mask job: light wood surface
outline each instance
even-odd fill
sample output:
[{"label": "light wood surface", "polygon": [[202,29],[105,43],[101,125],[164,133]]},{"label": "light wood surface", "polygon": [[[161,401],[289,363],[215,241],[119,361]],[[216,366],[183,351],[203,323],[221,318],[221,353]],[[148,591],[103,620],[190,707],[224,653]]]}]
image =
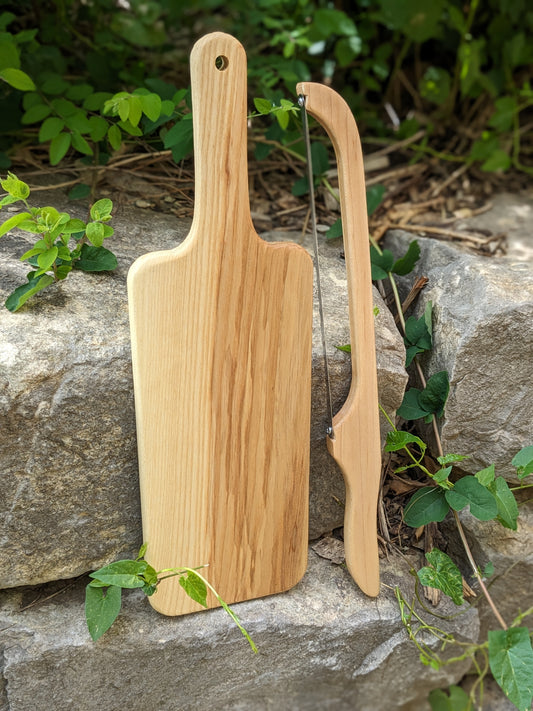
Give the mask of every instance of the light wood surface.
[{"label": "light wood surface", "polygon": [[[285,590],[297,583],[305,571],[307,559],[312,297],[312,262],[305,250],[294,244],[266,244],[254,231],[249,208],[247,154],[246,56],[240,43],[224,33],[211,33],[196,43],[190,57],[193,112],[195,171],[195,206],[193,222],[188,238],[174,250],[152,253],[139,258],[130,269],[128,283],[144,541],[148,542],[147,561],[157,569],[210,565],[202,572],[228,604]],[[164,581],[150,601],[157,610],[170,616],[203,609],[187,597],[175,578]],[[216,598],[208,596],[208,606],[217,606]]]},{"label": "light wood surface", "polygon": [[381,456],[371,274],[363,159],[358,131],[353,115],[343,98],[329,87],[314,83],[299,83],[296,91],[305,97],[306,109],[326,130],[332,141],[337,157],[349,304],[352,377],[349,394],[343,406],[333,419],[333,437],[328,437],[328,448],[342,471],[346,488],[344,531],[346,561],[349,571],[363,592],[370,596],[379,594],[379,565],[377,535],[377,507],[381,467]]}]

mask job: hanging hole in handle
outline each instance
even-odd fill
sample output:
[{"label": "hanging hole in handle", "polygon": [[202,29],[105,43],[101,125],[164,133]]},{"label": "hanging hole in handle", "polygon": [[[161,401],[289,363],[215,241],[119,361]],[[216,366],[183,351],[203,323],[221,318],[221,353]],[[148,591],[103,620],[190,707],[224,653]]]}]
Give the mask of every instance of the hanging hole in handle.
[{"label": "hanging hole in handle", "polygon": [[215,62],[215,67],[220,71],[224,71],[229,65],[229,61],[227,57],[223,55],[220,55],[216,57]]}]

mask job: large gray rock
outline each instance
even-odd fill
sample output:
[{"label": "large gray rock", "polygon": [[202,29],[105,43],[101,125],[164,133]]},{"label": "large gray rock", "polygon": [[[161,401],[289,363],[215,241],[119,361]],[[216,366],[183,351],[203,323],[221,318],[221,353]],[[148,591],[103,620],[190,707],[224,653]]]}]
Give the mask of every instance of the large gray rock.
[{"label": "large gray rock", "polygon": [[[385,585],[379,598],[371,602],[356,587],[346,570],[317,557],[311,550],[308,572],[300,584],[287,593],[233,606],[260,650],[255,657],[240,633],[220,609],[177,618],[163,617],[151,609],[139,591],[126,591],[122,611],[115,625],[96,644],[91,642],[84,623],[82,582],[49,600],[19,613],[20,605],[33,599],[20,590],[0,592],[0,626],[3,630],[5,711],[61,711],[71,709],[120,711],[127,708],[136,711],[149,707],[163,711],[190,711],[202,708],[231,711],[314,711],[321,708],[336,711],[373,711],[377,709],[426,711],[428,690],[457,682],[466,671],[465,662],[435,671],[419,663],[417,649],[405,633],[392,587],[399,584],[407,598],[412,595],[411,578],[404,562],[396,560],[382,566]],[[473,608],[454,621],[438,623],[464,641],[477,641],[478,629],[477,611]],[[438,607],[439,614],[450,614],[449,604]]]},{"label": "large gray rock", "polygon": [[[471,455],[461,465],[465,471],[474,472],[495,462],[499,474],[512,478],[515,470],[509,465],[512,457],[523,447],[532,443],[531,423],[533,419],[533,271],[527,262],[473,256],[431,239],[418,238],[422,253],[413,275],[399,280],[404,295],[415,276],[424,275],[430,279],[415,308],[415,315],[420,316],[429,300],[433,303],[433,325],[434,345],[430,354],[421,359],[426,377],[438,371],[447,370],[451,383],[450,394],[440,426],[443,447],[445,452]],[[415,236],[395,230],[387,236],[384,246],[401,255]]]},{"label": "large gray rock", "polygon": [[[116,210],[113,222],[116,231],[109,245],[118,256],[119,266],[114,275],[72,273],[66,281],[41,293],[14,315],[0,307],[0,459],[3,487],[0,508],[0,589],[73,577],[118,558],[133,555],[141,543],[141,533],[134,412],[125,274],[134,259],[145,252],[175,247],[186,234],[189,225],[175,218],[129,207]],[[326,453],[323,435],[320,444],[313,447],[311,529],[315,536],[339,523],[339,505],[331,515],[332,492],[343,498],[342,481]],[[405,380],[402,346],[382,308],[378,322],[378,344],[385,344],[379,358],[384,407],[393,411],[401,400]],[[31,245],[19,233],[7,235],[0,242],[0,302],[25,278],[27,267],[15,259]],[[350,368],[347,355],[335,351],[334,386],[336,392],[346,391]],[[326,258],[337,270],[325,268],[335,283],[335,293],[329,297],[333,302],[345,287],[342,262],[338,259],[339,248],[330,247],[331,256]],[[347,342],[346,326],[328,315],[332,344]],[[46,200],[82,219],[87,213],[77,204],[69,206],[60,194]],[[316,366],[313,391],[320,388]],[[315,439],[322,426],[314,424]],[[318,409],[314,413],[315,421],[322,416]]]}]

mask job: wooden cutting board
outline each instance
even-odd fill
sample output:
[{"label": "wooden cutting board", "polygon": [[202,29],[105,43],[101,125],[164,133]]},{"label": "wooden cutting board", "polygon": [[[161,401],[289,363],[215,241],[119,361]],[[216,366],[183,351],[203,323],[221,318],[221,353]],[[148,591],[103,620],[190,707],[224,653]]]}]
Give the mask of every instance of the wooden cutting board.
[{"label": "wooden cutting board", "polygon": [[[284,591],[297,583],[305,571],[307,558],[312,296],[313,267],[309,255],[299,245],[266,243],[254,231],[249,208],[247,154],[247,81],[245,52],[237,40],[223,33],[212,33],[196,43],[190,56],[195,162],[195,203],[193,223],[185,241],[173,250],[142,255],[130,268],[128,284],[144,542],[148,542],[147,561],[158,570],[179,566],[210,565],[202,573],[228,603]],[[156,610],[170,616],[203,609],[187,597],[175,577],[164,581],[150,600]],[[208,606],[219,604],[210,595]]]}]

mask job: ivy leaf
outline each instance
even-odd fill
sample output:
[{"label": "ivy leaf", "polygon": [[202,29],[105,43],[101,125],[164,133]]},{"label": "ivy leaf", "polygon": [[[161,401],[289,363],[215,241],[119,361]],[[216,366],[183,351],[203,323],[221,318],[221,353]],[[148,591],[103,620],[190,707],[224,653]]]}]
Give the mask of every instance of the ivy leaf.
[{"label": "ivy leaf", "polygon": [[470,698],[466,692],[460,687],[453,685],[449,687],[449,696],[441,689],[432,690],[429,695],[429,701],[432,711],[471,711],[471,705]]},{"label": "ivy leaf", "polygon": [[54,282],[54,278],[49,274],[43,274],[39,276],[35,270],[28,274],[28,283],[21,285],[14,290],[6,300],[5,305],[8,310],[15,313],[26,301],[34,295]]},{"label": "ivy leaf", "polygon": [[179,583],[190,598],[204,607],[207,607],[207,589],[203,580],[193,570],[189,570],[186,575],[181,576],[179,579]]},{"label": "ivy leaf", "polygon": [[368,187],[366,191],[367,213],[370,217],[377,209],[381,203],[386,192],[386,186],[379,184]]},{"label": "ivy leaf", "polygon": [[425,389],[420,393],[419,400],[419,405],[429,413],[439,416],[443,414],[445,405],[449,392],[449,383],[447,371],[441,371],[436,373],[428,379]]},{"label": "ivy leaf", "polygon": [[397,411],[397,415],[406,420],[415,420],[426,416],[428,413],[426,409],[421,407],[419,403],[420,390],[416,388],[411,388],[406,391],[401,405]]},{"label": "ivy leaf", "polygon": [[406,320],[404,342],[407,347],[405,368],[410,365],[415,355],[432,349],[432,303],[430,300],[427,304],[423,315],[418,319],[412,316]]},{"label": "ivy leaf", "polygon": [[512,464],[517,470],[517,475],[520,480],[533,473],[533,446],[526,446],[517,453],[512,460]]},{"label": "ivy leaf", "polygon": [[450,597],[456,605],[462,605],[464,601],[463,598],[463,591],[462,576],[458,568],[450,558],[445,553],[435,548],[427,553],[425,557],[432,567],[424,567],[417,572],[417,576],[422,584],[428,587],[432,587],[440,590]]},{"label": "ivy leaf", "polygon": [[482,470],[478,471],[475,475],[475,477],[483,486],[488,487],[494,481],[495,477],[495,465],[491,464],[490,466]]},{"label": "ivy leaf", "polygon": [[386,445],[384,449],[385,452],[394,452],[403,449],[407,444],[412,443],[417,444],[420,448],[422,456],[424,454],[427,447],[425,443],[417,436],[404,431],[394,430],[387,433]]},{"label": "ivy leaf", "polygon": [[330,240],[335,239],[343,235],[343,230],[342,221],[339,217],[332,226],[327,230],[326,235],[326,239]]},{"label": "ivy leaf", "polygon": [[416,239],[409,244],[408,249],[405,255],[394,263],[391,270],[394,273],[400,275],[408,275],[413,269],[420,256],[420,247]]},{"label": "ivy leaf", "polygon": [[448,512],[450,507],[445,497],[446,493],[441,487],[424,487],[415,493],[405,508],[403,516],[405,524],[414,528],[433,522],[439,522],[443,520]]},{"label": "ivy leaf", "polygon": [[94,586],[90,584],[86,586],[85,609],[86,621],[91,638],[96,641],[109,629],[119,614],[121,606],[121,588],[112,585],[106,588]]},{"label": "ivy leaf", "polygon": [[117,561],[94,572],[89,574],[90,577],[105,585],[115,586],[119,588],[133,589],[143,587],[145,582],[141,577],[146,571],[148,564],[143,560],[123,560]]},{"label": "ivy leaf", "polygon": [[117,257],[110,251],[103,247],[97,247],[86,244],[83,244],[80,254],[80,258],[73,263],[73,268],[87,272],[113,271],[117,266]]},{"label": "ivy leaf", "polygon": [[455,511],[459,511],[468,506],[472,515],[478,519],[484,521],[491,520],[497,516],[498,512],[498,506],[495,498],[491,492],[485,487],[473,476],[468,475],[456,482],[453,489],[445,492],[445,496],[448,503]]},{"label": "ivy leaf", "polygon": [[517,503],[513,493],[509,487],[507,482],[503,477],[499,476],[487,486],[488,490],[492,493],[496,500],[498,511],[497,520],[506,528],[513,530],[517,530],[517,521],[519,512]]},{"label": "ivy leaf", "polygon": [[437,461],[443,466],[457,462],[462,461],[469,458],[469,456],[454,454],[448,454],[446,455],[437,457]]},{"label": "ivy leaf", "polygon": [[488,632],[488,649],[490,669],[494,678],[509,700],[521,711],[530,711],[533,695],[533,652],[528,628],[522,627],[515,627],[504,630],[492,630]]},{"label": "ivy leaf", "polygon": [[394,262],[394,256],[390,250],[384,249],[381,254],[377,248],[373,245],[371,245],[370,252],[372,275],[372,280],[381,280],[387,278]]}]

